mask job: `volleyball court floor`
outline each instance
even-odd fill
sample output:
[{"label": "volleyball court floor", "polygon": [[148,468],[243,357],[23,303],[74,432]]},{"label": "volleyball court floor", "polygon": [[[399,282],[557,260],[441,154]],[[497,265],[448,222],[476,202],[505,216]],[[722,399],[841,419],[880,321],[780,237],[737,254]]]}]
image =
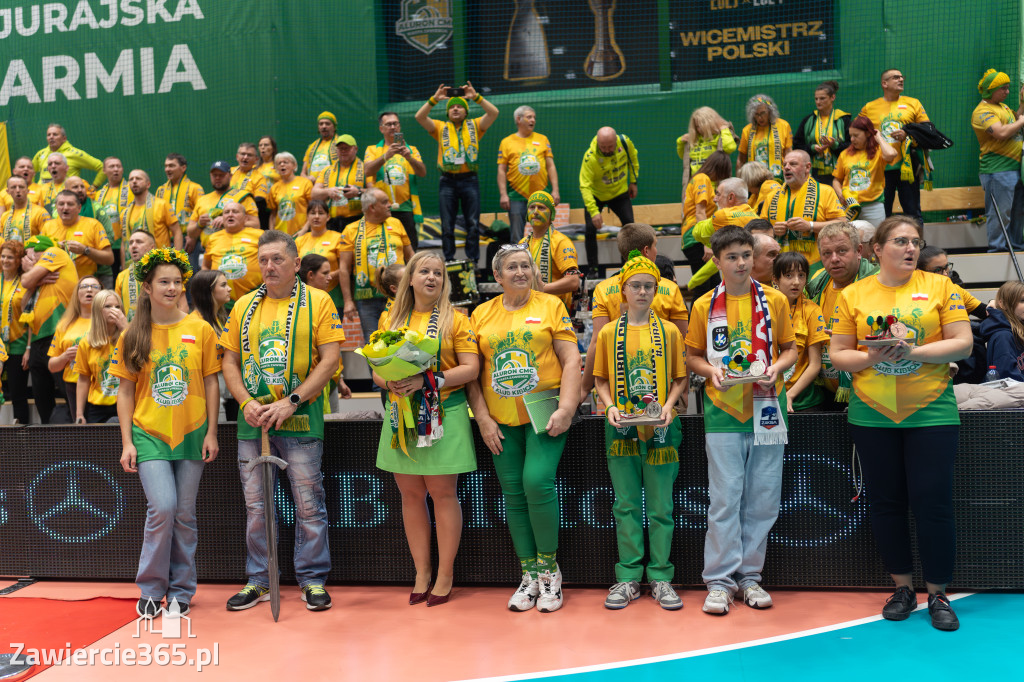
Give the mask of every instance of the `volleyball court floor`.
[{"label": "volleyball court floor", "polygon": [[[952,595],[962,628],[953,634],[932,629],[924,603],[906,622],[888,622],[878,615],[888,592],[773,590],[774,608],[758,611],[737,602],[725,617],[701,613],[703,590],[682,590],[683,610],[665,612],[646,594],[621,612],[603,608],[605,589],[566,587],[564,608],[556,613],[512,613],[504,606],[514,587],[455,587],[451,602],[437,607],[407,605],[409,588],[329,585],[334,605],[324,613],[307,611],[296,586],[283,586],[280,620],[274,623],[268,602],[242,612],[227,612],[225,602],[239,585],[201,584],[187,619],[156,618],[150,629],[137,623],[134,610],[138,592],[131,583],[79,583],[40,581],[0,598],[0,651],[14,651],[10,643],[36,649],[52,663],[32,678],[44,682],[103,680],[175,680],[195,676],[205,680],[337,680],[368,681],[541,680],[583,682],[707,679],[715,682],[782,680],[964,680],[984,674],[1019,680],[1024,594],[996,593]],[[71,665],[65,664],[66,652],[84,650]],[[0,590],[12,583],[0,580]]]}]

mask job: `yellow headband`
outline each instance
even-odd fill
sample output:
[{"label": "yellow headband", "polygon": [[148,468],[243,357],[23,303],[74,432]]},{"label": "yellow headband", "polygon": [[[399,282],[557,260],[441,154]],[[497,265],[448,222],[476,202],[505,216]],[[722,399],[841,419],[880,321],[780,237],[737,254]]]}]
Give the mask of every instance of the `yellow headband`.
[{"label": "yellow headband", "polygon": [[619,278],[620,290],[622,290],[629,279],[634,276],[642,274],[648,274],[654,277],[656,283],[659,281],[661,276],[657,267],[651,260],[644,256],[638,250],[634,250],[629,253],[629,258],[622,268],[619,274]]}]

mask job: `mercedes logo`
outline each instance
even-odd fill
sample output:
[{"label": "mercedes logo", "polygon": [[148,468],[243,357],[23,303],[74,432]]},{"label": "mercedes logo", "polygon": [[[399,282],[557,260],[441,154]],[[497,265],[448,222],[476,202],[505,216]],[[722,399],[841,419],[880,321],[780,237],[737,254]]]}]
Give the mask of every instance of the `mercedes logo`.
[{"label": "mercedes logo", "polygon": [[786,546],[797,548],[817,547],[831,544],[851,536],[867,519],[867,505],[864,501],[851,502],[849,498],[854,488],[848,483],[849,474],[841,463],[830,457],[801,454],[788,456],[785,463],[783,485],[783,497],[780,507],[779,519],[771,535],[772,540]]},{"label": "mercedes logo", "polygon": [[116,526],[123,512],[123,492],[110,473],[101,467],[85,461],[69,461],[51,465],[39,473],[26,488],[26,507],[28,516],[44,534],[56,541],[70,543],[81,543],[93,541],[105,536]]}]

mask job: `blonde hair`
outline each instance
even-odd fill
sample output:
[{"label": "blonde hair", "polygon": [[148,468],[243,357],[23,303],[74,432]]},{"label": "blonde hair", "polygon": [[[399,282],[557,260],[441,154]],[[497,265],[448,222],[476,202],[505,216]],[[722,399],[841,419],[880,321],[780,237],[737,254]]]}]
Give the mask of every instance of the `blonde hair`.
[{"label": "blonde hair", "polygon": [[414,310],[415,302],[415,295],[411,285],[411,277],[421,263],[427,260],[435,260],[440,263],[443,272],[441,290],[435,303],[439,311],[438,324],[438,338],[443,340],[451,335],[454,317],[454,307],[450,300],[451,283],[446,270],[444,258],[438,251],[418,251],[407,264],[398,285],[393,303],[388,314],[388,329],[395,330],[404,326]]},{"label": "blonde hair", "polygon": [[824,225],[819,232],[816,239],[819,245],[823,239],[834,239],[844,234],[850,241],[853,248],[855,249],[860,246],[862,240],[859,230],[850,222],[842,220],[828,222]]},{"label": "blonde hair", "polygon": [[1017,281],[1008,281],[998,288],[995,298],[995,307],[1003,312],[1009,324],[1018,348],[1024,348],[1024,323],[1016,315],[1014,311],[1017,305],[1024,296],[1024,283]]},{"label": "blonde hair", "polygon": [[748,189],[753,188],[750,194],[755,195],[763,183],[775,177],[772,172],[764,163],[757,161],[748,161],[737,172],[739,178],[743,180],[747,185]]},{"label": "blonde hair", "polygon": [[103,309],[107,299],[111,297],[115,298],[123,311],[123,303],[118,293],[112,290],[101,290],[94,298],[92,308],[90,327],[86,337],[90,348],[102,348],[115,343],[120,333],[116,331],[111,333],[104,317]]},{"label": "blonde hair", "polygon": [[60,334],[66,331],[71,324],[82,316],[82,308],[79,296],[79,288],[84,280],[91,279],[99,283],[98,278],[93,275],[87,275],[80,278],[76,286],[75,293],[71,298],[70,304],[66,309],[59,321],[56,328],[56,332]]},{"label": "blonde hair", "polygon": [[707,140],[712,139],[718,135],[723,127],[732,127],[731,123],[722,118],[712,107],[704,106],[694,110],[689,120],[688,133],[692,145],[699,139],[703,139]]}]

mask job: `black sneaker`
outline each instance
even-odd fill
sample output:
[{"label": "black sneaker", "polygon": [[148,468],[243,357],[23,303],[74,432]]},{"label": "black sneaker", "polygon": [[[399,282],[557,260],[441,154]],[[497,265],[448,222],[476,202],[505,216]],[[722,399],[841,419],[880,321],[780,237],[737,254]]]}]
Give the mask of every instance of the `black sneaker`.
[{"label": "black sneaker", "polygon": [[149,597],[141,597],[137,604],[136,610],[138,615],[145,618],[155,618],[160,613],[162,599],[156,599]]},{"label": "black sneaker", "polygon": [[306,604],[307,609],[313,611],[319,611],[331,608],[332,602],[330,597],[323,585],[311,584],[302,588],[302,599]]},{"label": "black sneaker", "polygon": [[176,601],[177,600],[172,600],[165,610],[165,615],[169,617],[180,617],[187,616],[190,611],[190,604]]},{"label": "black sneaker", "polygon": [[915,593],[912,588],[905,586],[900,586],[887,601],[882,610],[883,617],[888,620],[899,621],[905,620],[918,606]]},{"label": "black sneaker", "polygon": [[928,608],[931,619],[932,626],[939,630],[948,631],[956,631],[959,627],[959,621],[950,604],[949,600],[945,594],[941,592],[929,595],[928,600]]},{"label": "black sneaker", "polygon": [[260,602],[269,601],[270,597],[268,588],[253,584],[247,584],[241,591],[230,598],[226,603],[227,610],[238,611],[248,609]]}]

